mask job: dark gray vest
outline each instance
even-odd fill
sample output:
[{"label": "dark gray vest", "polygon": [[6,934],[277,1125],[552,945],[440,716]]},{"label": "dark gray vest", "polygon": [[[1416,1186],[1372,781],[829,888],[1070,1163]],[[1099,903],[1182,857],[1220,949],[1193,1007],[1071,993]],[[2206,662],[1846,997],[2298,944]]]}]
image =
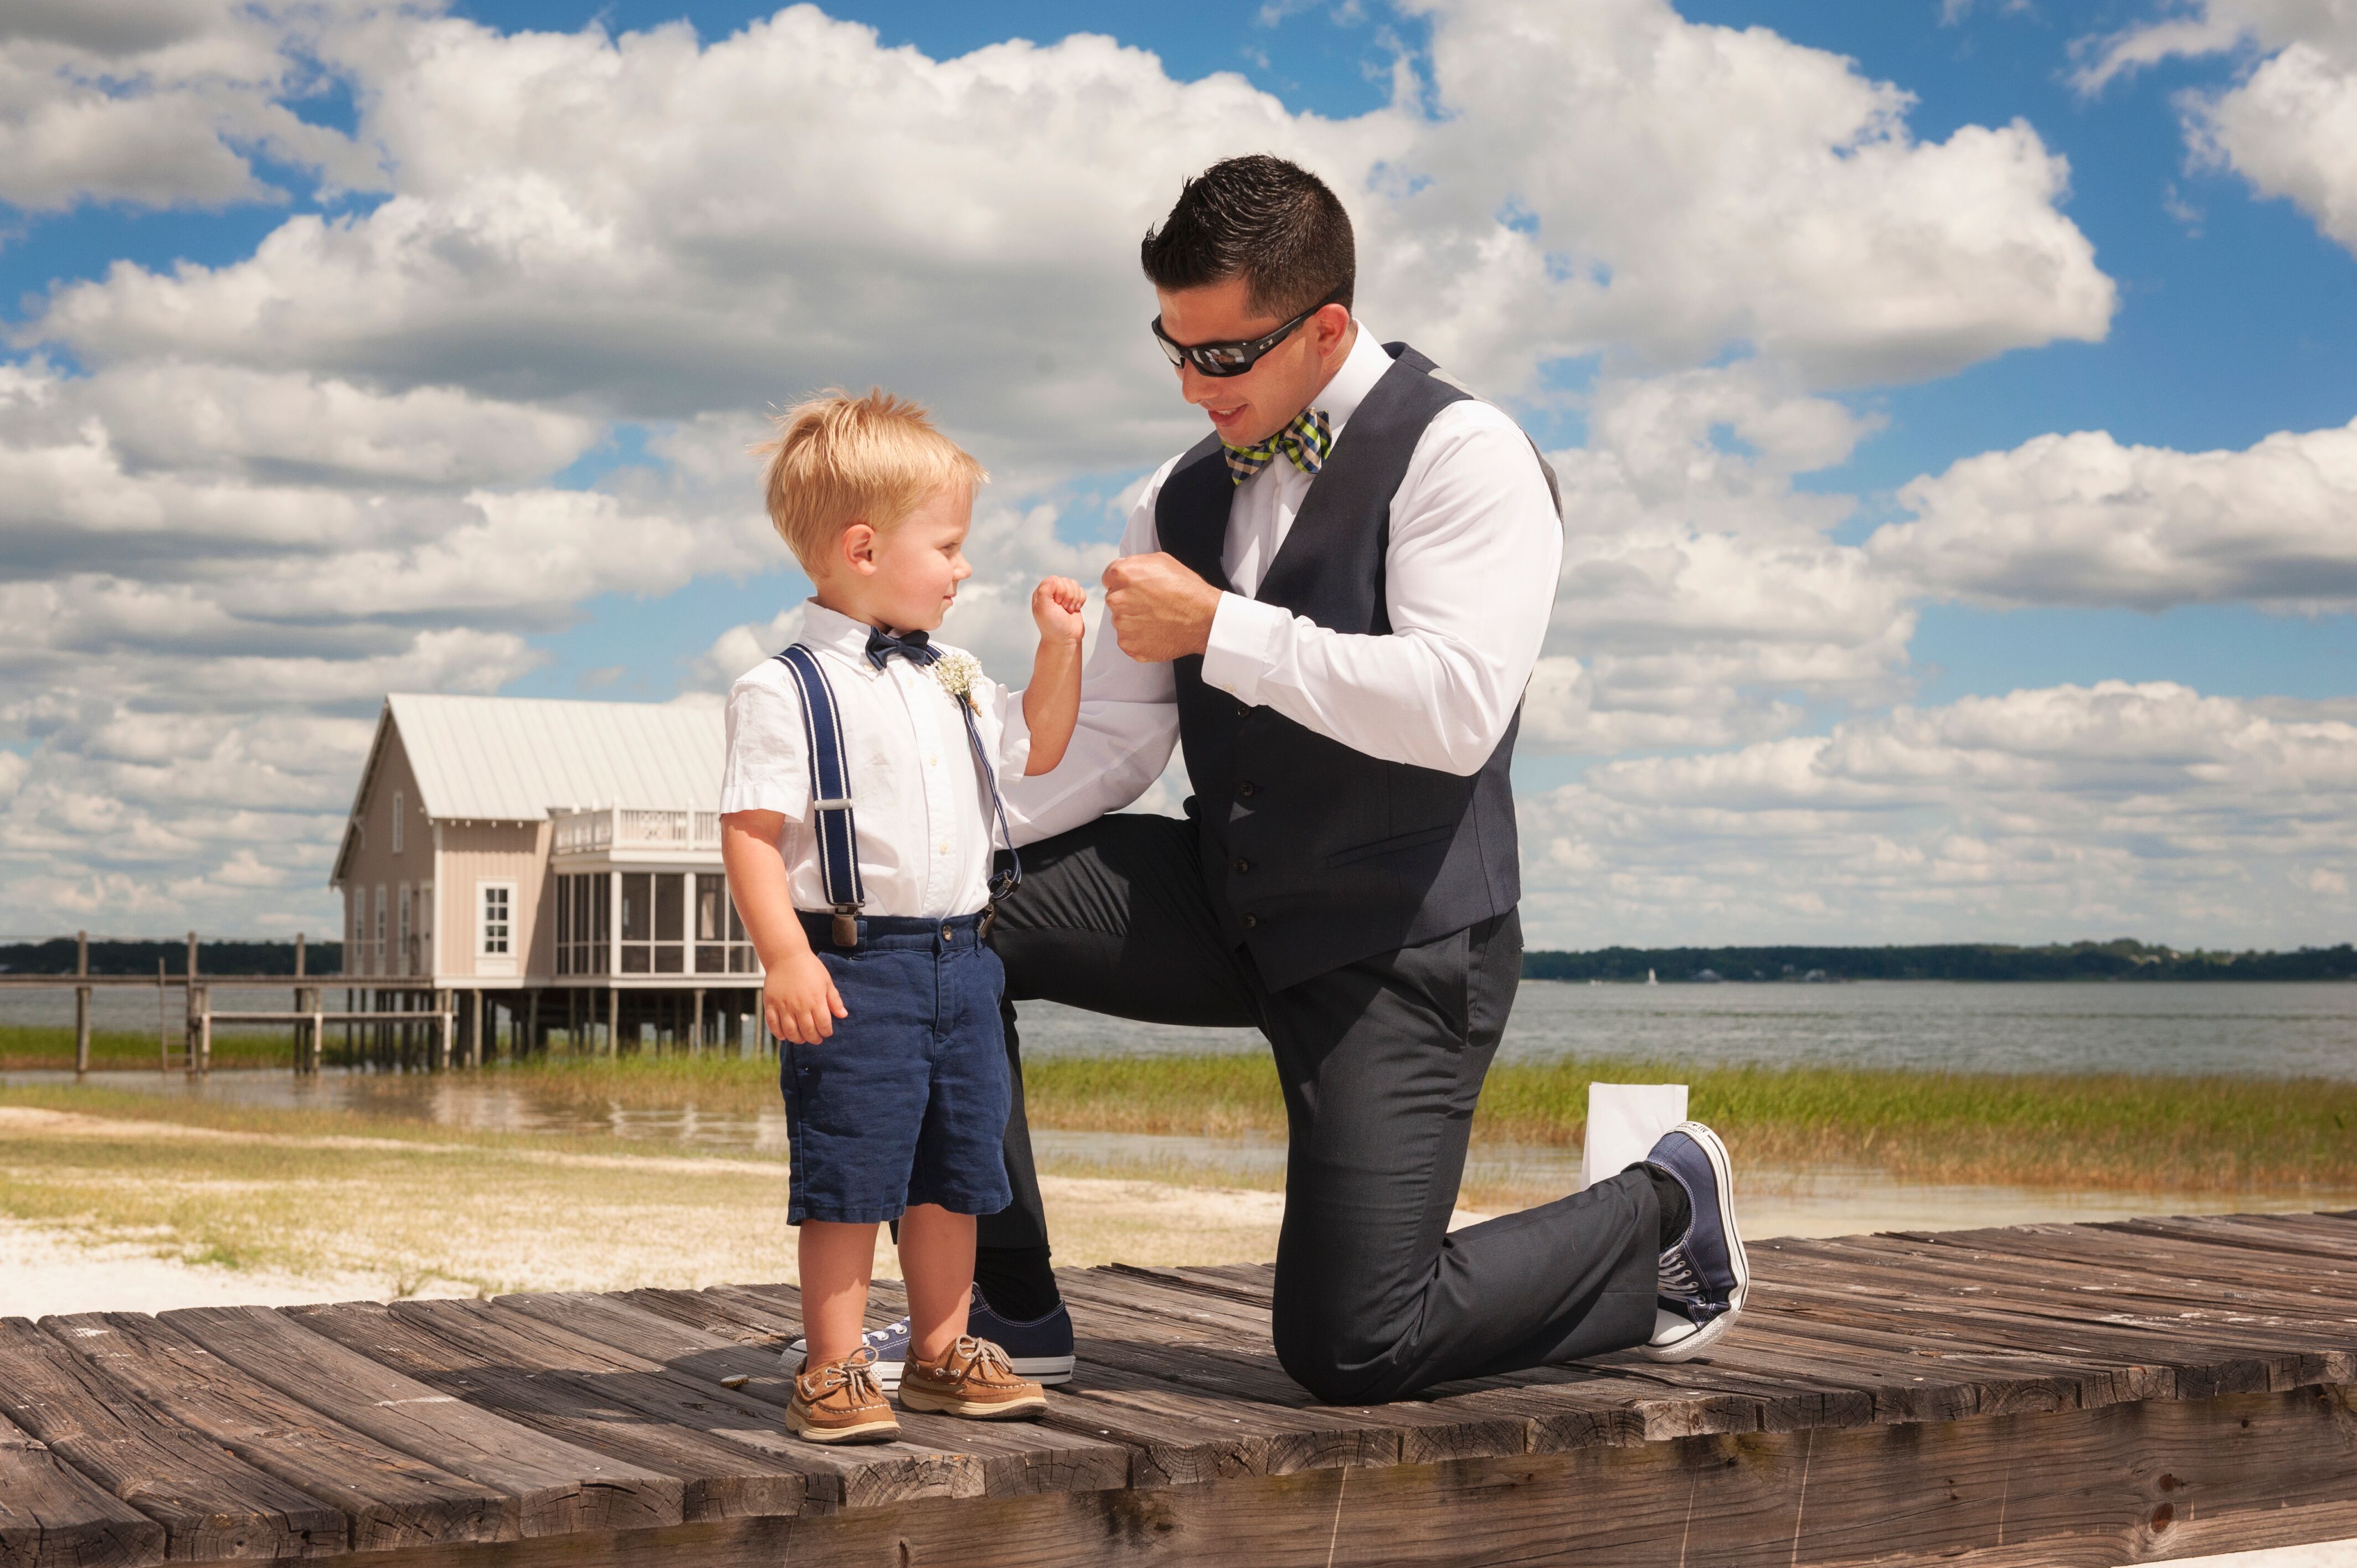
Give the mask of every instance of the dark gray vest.
[{"label": "dark gray vest", "polygon": [[[1362,958],[1448,935],[1515,907],[1519,897],[1518,848],[1510,767],[1520,713],[1485,765],[1469,777],[1376,759],[1315,733],[1265,706],[1249,708],[1202,681],[1200,655],[1175,661],[1181,743],[1194,792],[1186,808],[1200,826],[1206,887],[1229,939],[1251,951],[1267,985],[1279,989]],[[1469,395],[1435,376],[1434,363],[1404,344],[1387,345],[1394,362],[1351,415],[1259,586],[1256,597],[1343,634],[1390,635],[1384,587],[1392,500],[1425,428],[1440,409]],[[1159,492],[1155,518],[1162,548],[1223,591],[1230,587],[1221,562],[1235,489],[1216,435],[1184,455]]]}]

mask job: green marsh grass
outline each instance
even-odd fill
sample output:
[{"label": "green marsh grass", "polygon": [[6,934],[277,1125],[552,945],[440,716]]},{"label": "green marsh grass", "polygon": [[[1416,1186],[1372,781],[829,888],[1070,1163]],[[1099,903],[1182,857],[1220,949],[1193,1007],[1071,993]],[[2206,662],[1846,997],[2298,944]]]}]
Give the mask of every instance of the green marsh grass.
[{"label": "green marsh grass", "polygon": [[[73,1069],[75,1058],[74,1030],[69,1026],[0,1026],[0,1071]],[[213,1065],[218,1069],[290,1066],[293,1058],[292,1032],[217,1031],[212,1040]],[[156,1069],[158,1060],[158,1038],[153,1031],[92,1030],[91,1063],[94,1070]],[[174,1068],[185,1066],[181,1015],[176,1013],[170,1021],[165,1041]]]},{"label": "green marsh grass", "polygon": [[[1855,1165],[1924,1182],[2184,1192],[2357,1186],[2357,1084],[2327,1081],[2098,1075],[1944,1074],[1825,1068],[1716,1067],[1609,1060],[1500,1064],[1490,1073],[1472,1132],[1477,1144],[1578,1147],[1589,1081],[1689,1083],[1692,1113],[1721,1131],[1746,1164],[1785,1169]],[[1026,1064],[1027,1106],[1035,1125],[1092,1131],[1282,1137],[1286,1129],[1275,1073],[1265,1055],[1130,1058],[1047,1058]]]},{"label": "green marsh grass", "polygon": [[[1722,1131],[1745,1164],[1760,1168],[1856,1167],[1925,1182],[2165,1192],[2357,1188],[2357,1084],[2326,1080],[2113,1075],[2003,1075],[1590,1059],[1497,1065],[1490,1074],[1473,1129],[1477,1145],[1577,1149],[1589,1081],[1689,1083],[1693,1113]],[[1026,1064],[1026,1101],[1034,1126],[1075,1131],[1282,1139],[1286,1126],[1275,1073],[1265,1053],[1037,1058]],[[775,1063],[721,1056],[556,1056],[486,1071],[554,1108],[655,1110],[692,1105],[705,1113],[749,1116],[779,1107]],[[155,1101],[124,1094],[128,1114],[166,1115]]]},{"label": "green marsh grass", "polygon": [[[1491,1069],[1473,1126],[1476,1144],[1577,1149],[1582,1140],[1588,1082],[1688,1082],[1693,1113],[1722,1131],[1748,1164],[1787,1169],[1855,1165],[1921,1181],[2179,1192],[2357,1186],[2357,1084],[2319,1080],[2107,1075],[1950,1074],[1823,1067],[1771,1068],[1591,1059],[1501,1064]],[[1283,1138],[1286,1122],[1275,1072],[1264,1053],[1036,1058],[1025,1066],[1027,1109],[1034,1125],[1071,1131]],[[552,1058],[514,1070],[540,1095],[587,1106],[652,1108],[692,1103],[707,1112],[749,1115],[777,1106],[776,1067],[770,1061],[706,1058]]]}]

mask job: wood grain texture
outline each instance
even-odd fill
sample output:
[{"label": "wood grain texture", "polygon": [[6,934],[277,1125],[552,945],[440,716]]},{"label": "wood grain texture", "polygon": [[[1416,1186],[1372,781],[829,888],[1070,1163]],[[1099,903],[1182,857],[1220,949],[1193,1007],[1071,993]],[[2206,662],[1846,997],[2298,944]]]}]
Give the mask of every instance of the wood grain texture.
[{"label": "wood grain texture", "polygon": [[[807,1446],[781,1430],[790,1383],[778,1352],[799,1330],[799,1294],[770,1285],[53,1320],[33,1361],[40,1401],[70,1406],[102,1476],[61,1449],[0,1450],[0,1509],[98,1507],[84,1527],[0,1536],[36,1542],[42,1568],[123,1552],[113,1428],[126,1412],[228,1472],[336,1504],[350,1538],[385,1568],[774,1568],[777,1563],[1404,1563],[2106,1564],[2357,1533],[2357,1219],[2293,1215],[1757,1242],[1751,1310],[1704,1360],[1663,1367],[1631,1353],[1446,1386],[1391,1406],[1320,1405],[1286,1378],[1269,1343],[1270,1271],[1248,1266],[1065,1270],[1082,1364],[1039,1423],[995,1426],[907,1415],[904,1442],[847,1452]],[[503,1540],[426,1540],[490,1498]],[[878,1286],[870,1319],[899,1311],[899,1291]]]},{"label": "wood grain texture", "polygon": [[732,1521],[567,1543],[534,1542],[394,1554],[384,1568],[767,1568],[784,1563],[866,1568],[954,1563],[963,1568],[1082,1568],[1118,1563],[1188,1568],[1516,1564],[1518,1568],[1882,1568],[1964,1563],[1980,1568],[2088,1568],[2324,1539],[2357,1530],[2357,1505],[2349,1489],[2350,1391],[2306,1391],[1936,1423],[1712,1437],[1558,1454],[1248,1477],[1190,1487],[908,1504],[856,1514]]},{"label": "wood grain texture", "polygon": [[112,1380],[25,1318],[0,1318],[0,1412],[93,1482],[159,1523],[167,1534],[167,1556],[180,1561],[321,1556],[345,1552],[350,1526],[342,1511],[243,1463],[211,1439],[181,1424],[122,1383]]},{"label": "wood grain texture", "polygon": [[519,1533],[526,1537],[659,1525],[681,1520],[683,1486],[677,1478],[635,1467],[607,1455],[557,1440],[463,1402],[264,1308],[196,1308],[164,1314],[159,1318],[207,1349],[301,1403],[374,1440],[516,1498]]},{"label": "wood grain texture", "polygon": [[164,1527],[80,1475],[24,1429],[0,1416],[0,1568],[135,1568],[162,1560],[167,1549]]},{"label": "wood grain texture", "polygon": [[682,1517],[690,1520],[799,1511],[804,1489],[802,1472],[789,1462],[714,1434],[713,1425],[751,1428],[758,1418],[717,1387],[707,1401],[668,1386],[643,1365],[626,1366],[615,1359],[569,1357],[476,1320],[457,1302],[383,1304],[363,1302],[288,1309],[288,1315],[305,1326],[447,1396],[645,1473],[667,1477],[680,1487]]},{"label": "wood grain texture", "polygon": [[513,1498],[392,1448],[317,1413],[204,1349],[174,1328],[141,1314],[84,1314],[43,1318],[39,1326],[65,1347],[179,1423],[211,1439],[242,1460],[341,1510],[350,1520],[350,1545],[359,1552],[436,1542],[502,1539],[518,1534]]},{"label": "wood grain texture", "polygon": [[[1005,1496],[1035,1491],[1098,1489],[1130,1485],[1130,1450],[1122,1443],[1060,1423],[989,1424],[902,1411],[903,1444],[828,1453],[788,1437],[771,1440],[817,1472],[839,1473],[839,1485],[867,1493],[875,1487],[854,1473],[878,1465],[904,1466],[919,1455],[965,1455],[982,1464],[985,1494]],[[576,1337],[660,1369],[689,1386],[718,1392],[722,1376],[747,1380],[725,1396],[762,1407],[760,1419],[774,1435],[791,1396],[791,1377],[775,1352],[743,1345],[612,1298],[575,1293],[500,1297],[489,1309],[495,1319],[515,1315],[552,1338]]]}]

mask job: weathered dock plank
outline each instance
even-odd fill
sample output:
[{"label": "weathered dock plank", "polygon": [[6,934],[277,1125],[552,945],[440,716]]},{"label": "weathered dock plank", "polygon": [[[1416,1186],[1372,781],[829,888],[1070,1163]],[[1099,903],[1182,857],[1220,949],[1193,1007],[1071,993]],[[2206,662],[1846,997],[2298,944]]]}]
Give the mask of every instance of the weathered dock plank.
[{"label": "weathered dock plank", "polygon": [[168,1325],[142,1314],[83,1314],[43,1318],[40,1326],[105,1375],[246,1463],[339,1509],[350,1519],[350,1546],[359,1551],[511,1537],[517,1533],[514,1499],[369,1438],[315,1412],[214,1356]]},{"label": "weathered dock plank", "polygon": [[835,1516],[727,1521],[587,1543],[560,1558],[555,1542],[395,1554],[382,1568],[774,1568],[779,1563],[866,1568],[953,1562],[962,1568],[1094,1568],[1100,1564],[1154,1564],[1160,1568],[1330,1568],[1330,1564],[1515,1564],[1519,1568],[1840,1568],[1936,1563],[1978,1568],[2091,1568],[2357,1533],[2333,1411],[2314,1392],[1846,1431],[1722,1436],[1556,1454],[1265,1476],[1157,1490],[920,1502]]},{"label": "weathered dock plank", "polygon": [[[1704,1360],[1663,1367],[1631,1355],[1453,1385],[1393,1406],[1325,1407],[1285,1379],[1268,1340],[1271,1275],[1265,1267],[1065,1270],[1082,1367],[1040,1423],[989,1426],[911,1415],[903,1443],[850,1451],[811,1448],[781,1433],[789,1384],[778,1351],[800,1328],[799,1294],[781,1284],[327,1307],[47,1320],[38,1363],[48,1404],[108,1396],[243,1475],[330,1503],[377,1568],[767,1568],[792,1564],[1379,1563],[2050,1568],[2133,1562],[2357,1535],[2357,1216],[2162,1220],[1755,1243],[1752,1312]],[[123,1512],[103,1412],[72,1414],[102,1435],[77,1450],[0,1446],[0,1552],[38,1542],[22,1568],[94,1568],[180,1543]],[[387,1472],[430,1481],[414,1505],[456,1490],[518,1521],[498,1540],[428,1540],[445,1523],[387,1510]],[[6,1533],[10,1518],[98,1510],[60,1531]],[[899,1293],[880,1284],[870,1316],[899,1311]]]},{"label": "weathered dock plank", "polygon": [[0,1416],[0,1568],[135,1568],[162,1560],[167,1545],[165,1527],[84,1477],[22,1428]]},{"label": "weathered dock plank", "polygon": [[163,1526],[169,1559],[184,1561],[322,1556],[340,1553],[348,1548],[350,1525],[341,1510],[242,1462],[207,1436],[181,1424],[129,1388],[108,1378],[25,1318],[0,1318],[0,1415],[5,1415],[84,1476]]},{"label": "weathered dock plank", "polygon": [[[354,1303],[285,1309],[300,1325],[447,1396],[648,1474],[670,1477],[678,1487],[683,1518],[689,1520],[799,1512],[805,1487],[801,1469],[748,1444],[724,1442],[705,1429],[715,1423],[752,1429],[759,1418],[716,1387],[707,1402],[619,1363],[590,1364],[469,1316],[460,1302]],[[770,1438],[781,1449],[789,1441],[780,1433]]]},{"label": "weathered dock plank", "polygon": [[185,1308],[158,1317],[220,1358],[323,1415],[383,1444],[516,1498],[518,1530],[524,1537],[580,1533],[679,1522],[683,1485],[674,1477],[640,1470],[601,1454],[554,1440],[433,1389],[264,1308]]},{"label": "weathered dock plank", "polygon": [[[776,1437],[782,1448],[808,1465],[813,1458],[856,1487],[856,1471],[899,1449],[971,1458],[982,1464],[984,1494],[1006,1496],[1033,1491],[1102,1489],[1130,1485],[1130,1451],[1126,1444],[1051,1424],[986,1425],[902,1411],[903,1444],[829,1453],[790,1438]],[[581,1294],[498,1297],[490,1309],[497,1315],[515,1314],[551,1331],[581,1338],[716,1391],[720,1377],[743,1378],[733,1396],[762,1406],[758,1419],[774,1437],[791,1395],[791,1379],[773,1350],[748,1347],[617,1300]]]}]

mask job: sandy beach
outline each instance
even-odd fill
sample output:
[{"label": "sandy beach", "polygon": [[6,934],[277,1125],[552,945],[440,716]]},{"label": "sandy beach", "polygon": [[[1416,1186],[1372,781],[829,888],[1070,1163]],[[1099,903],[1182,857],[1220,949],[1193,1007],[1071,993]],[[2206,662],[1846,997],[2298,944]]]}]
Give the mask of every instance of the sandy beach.
[{"label": "sandy beach", "polygon": [[[0,1314],[156,1309],[174,1305],[490,1294],[511,1290],[613,1289],[796,1279],[791,1230],[783,1221],[788,1167],[778,1158],[600,1151],[565,1141],[486,1137],[361,1135],[210,1126],[161,1119],[0,1104]],[[1739,1217],[1749,1236],[1819,1236],[2179,1213],[2346,1206],[2349,1194],[2078,1194],[2030,1188],[1907,1184],[1865,1172],[1766,1172],[1751,1176]],[[1254,1262],[1274,1256],[1283,1196],[1263,1182],[1225,1184],[1202,1168],[1165,1179],[1049,1168],[1041,1177],[1061,1265]],[[888,1241],[878,1247],[878,1273],[898,1272]],[[1452,1224],[1474,1223],[1484,1211],[1464,1206]],[[1518,1203],[1552,1194],[1514,1192]]]}]

